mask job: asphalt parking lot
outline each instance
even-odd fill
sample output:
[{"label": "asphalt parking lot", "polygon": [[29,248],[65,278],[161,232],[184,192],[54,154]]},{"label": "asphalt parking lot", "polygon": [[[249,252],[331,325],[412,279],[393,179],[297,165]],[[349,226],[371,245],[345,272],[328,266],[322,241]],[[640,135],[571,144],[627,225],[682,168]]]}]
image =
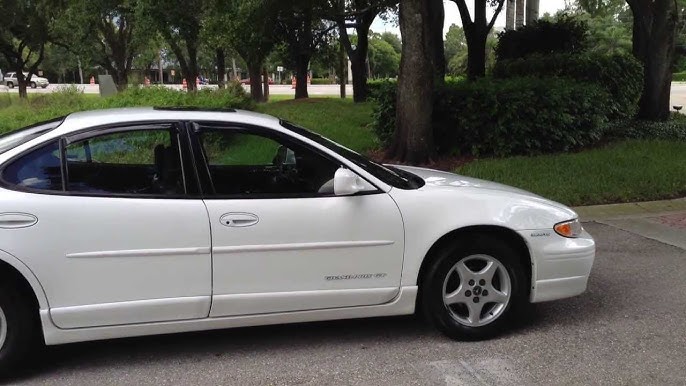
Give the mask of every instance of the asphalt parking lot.
[{"label": "asphalt parking lot", "polygon": [[587,293],[576,298],[536,305],[526,319],[499,338],[488,341],[467,343],[451,341],[413,317],[405,317],[238,329],[222,331],[84,343],[49,348],[13,383],[29,385],[48,384],[71,385],[173,384],[252,385],[309,384],[420,385],[598,384],[647,385],[686,384],[686,251],[606,225],[591,223],[585,225],[598,241],[598,255]]}]

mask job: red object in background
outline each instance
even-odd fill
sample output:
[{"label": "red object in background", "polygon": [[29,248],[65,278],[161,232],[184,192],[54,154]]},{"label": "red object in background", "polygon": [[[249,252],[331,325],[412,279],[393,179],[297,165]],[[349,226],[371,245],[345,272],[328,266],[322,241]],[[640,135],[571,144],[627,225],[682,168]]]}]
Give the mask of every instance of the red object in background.
[{"label": "red object in background", "polygon": [[90,85],[95,85],[95,80],[94,76],[91,76],[90,81]]},{"label": "red object in background", "polygon": [[182,89],[185,90],[187,89],[187,82],[185,78],[182,81]]}]

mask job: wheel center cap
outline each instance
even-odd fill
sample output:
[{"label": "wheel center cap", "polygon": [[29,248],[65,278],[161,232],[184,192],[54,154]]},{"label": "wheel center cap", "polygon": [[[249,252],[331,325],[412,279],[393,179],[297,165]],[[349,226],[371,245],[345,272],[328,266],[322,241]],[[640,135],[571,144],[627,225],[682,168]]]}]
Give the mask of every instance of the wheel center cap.
[{"label": "wheel center cap", "polygon": [[482,290],[483,289],[479,286],[475,286],[477,287],[474,287],[473,292],[477,296],[481,294]]}]

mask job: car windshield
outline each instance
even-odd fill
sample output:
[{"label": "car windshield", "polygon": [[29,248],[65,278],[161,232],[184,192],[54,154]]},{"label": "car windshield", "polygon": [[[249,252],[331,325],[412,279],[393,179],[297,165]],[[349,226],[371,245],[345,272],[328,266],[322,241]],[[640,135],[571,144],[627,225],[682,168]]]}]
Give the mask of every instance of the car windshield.
[{"label": "car windshield", "polygon": [[64,119],[64,117],[53,119],[39,123],[14,131],[4,134],[0,136],[0,154],[40,136],[58,127]]},{"label": "car windshield", "polygon": [[281,125],[285,128],[309,139],[331,150],[347,159],[385,183],[394,187],[407,190],[417,189],[421,187],[425,184],[424,180],[420,177],[403,170],[389,166],[382,165],[367,158],[358,153],[336,143],[320,135],[286,121],[281,121]]}]

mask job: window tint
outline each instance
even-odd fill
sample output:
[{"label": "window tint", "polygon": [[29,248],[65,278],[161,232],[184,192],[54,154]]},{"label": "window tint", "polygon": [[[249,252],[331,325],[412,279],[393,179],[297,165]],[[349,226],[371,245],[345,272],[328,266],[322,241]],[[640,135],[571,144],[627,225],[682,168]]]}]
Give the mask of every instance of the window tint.
[{"label": "window tint", "polygon": [[58,191],[62,190],[62,179],[60,153],[58,141],[54,142],[32,151],[13,162],[6,167],[3,173],[3,179],[7,182],[20,187],[42,190],[47,190]]},{"label": "window tint", "polygon": [[150,129],[119,132],[86,139],[69,144],[65,150],[67,161],[67,191],[103,194],[133,194],[137,195],[184,194],[184,188],[177,135],[173,130],[167,129],[154,130]]},{"label": "window tint", "polygon": [[199,137],[216,195],[268,195],[294,196],[303,195],[312,196],[333,194],[333,179],[336,171],[340,165],[305,147],[278,139],[237,129],[214,130],[205,129],[200,132]]}]

